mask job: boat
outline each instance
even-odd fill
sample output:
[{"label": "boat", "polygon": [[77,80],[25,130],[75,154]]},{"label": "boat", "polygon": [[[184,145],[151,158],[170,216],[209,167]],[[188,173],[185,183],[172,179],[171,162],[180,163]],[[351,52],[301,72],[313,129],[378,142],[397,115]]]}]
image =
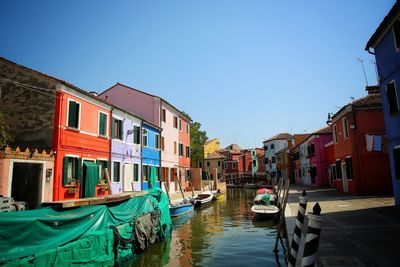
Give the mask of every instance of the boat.
[{"label": "boat", "polygon": [[223,193],[219,188],[217,191],[213,193],[213,200],[220,200],[224,198],[225,194],[226,193]]},{"label": "boat", "polygon": [[253,201],[253,205],[251,209],[255,216],[255,217],[260,218],[272,218],[278,214],[279,213],[279,209],[275,204],[275,197],[273,194],[265,193],[263,194],[257,194],[254,199]]},{"label": "boat", "polygon": [[185,199],[184,200],[184,201],[178,203],[174,203],[169,205],[170,216],[172,217],[176,217],[187,214],[194,211],[194,205],[189,201]]},{"label": "boat", "polygon": [[247,183],[243,185],[243,188],[248,189],[254,189],[258,187],[256,184],[252,183]]},{"label": "boat", "polygon": [[199,194],[191,200],[195,207],[200,207],[205,205],[210,204],[213,198],[213,194],[210,192],[204,192]]},{"label": "boat", "polygon": [[258,194],[264,194],[266,193],[273,194],[273,190],[272,189],[263,187],[263,188],[258,189],[256,192]]}]

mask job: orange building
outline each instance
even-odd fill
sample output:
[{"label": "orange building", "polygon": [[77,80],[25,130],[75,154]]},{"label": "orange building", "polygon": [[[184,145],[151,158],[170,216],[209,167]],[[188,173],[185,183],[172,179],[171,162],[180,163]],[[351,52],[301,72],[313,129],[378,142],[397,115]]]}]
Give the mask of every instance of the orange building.
[{"label": "orange building", "polygon": [[110,114],[111,106],[96,98],[90,94],[82,90],[74,89],[63,85],[57,91],[56,109],[54,118],[53,149],[56,153],[56,159],[54,169],[54,200],[59,200],[90,197],[101,195],[108,194],[108,190],[106,186],[101,186],[100,181],[105,181],[104,169],[109,168],[110,146]]}]

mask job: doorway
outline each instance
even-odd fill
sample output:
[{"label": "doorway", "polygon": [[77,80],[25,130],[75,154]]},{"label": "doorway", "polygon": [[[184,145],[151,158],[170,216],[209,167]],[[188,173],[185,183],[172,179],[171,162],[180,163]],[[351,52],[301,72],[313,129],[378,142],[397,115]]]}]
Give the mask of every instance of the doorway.
[{"label": "doorway", "polygon": [[11,197],[16,201],[26,201],[29,209],[33,209],[37,207],[41,202],[42,194],[42,174],[43,164],[37,163],[30,163],[14,162],[13,165],[12,181],[11,188]]},{"label": "doorway", "polygon": [[346,169],[346,163],[343,162],[341,166],[342,168],[342,176],[343,188],[343,192],[348,192],[348,179]]}]

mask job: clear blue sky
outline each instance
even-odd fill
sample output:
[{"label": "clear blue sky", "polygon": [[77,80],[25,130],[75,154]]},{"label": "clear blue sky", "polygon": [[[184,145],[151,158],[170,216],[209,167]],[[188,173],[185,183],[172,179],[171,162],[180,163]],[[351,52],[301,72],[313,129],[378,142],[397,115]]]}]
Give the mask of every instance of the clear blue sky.
[{"label": "clear blue sky", "polygon": [[210,138],[219,137],[224,146],[234,142],[243,147],[262,146],[262,141],[280,132],[300,133],[311,132],[324,127],[328,112],[335,112],[354,98],[365,95],[365,81],[361,65],[356,58],[363,58],[370,85],[376,83],[374,65],[369,61],[373,58],[364,49],[366,43],[395,1],[391,0],[279,1],[228,0],[172,1],[29,1],[1,0],[0,5],[0,55],[18,63],[68,81],[88,91],[101,91],[118,82],[161,96],[192,116],[193,120],[200,122]]}]

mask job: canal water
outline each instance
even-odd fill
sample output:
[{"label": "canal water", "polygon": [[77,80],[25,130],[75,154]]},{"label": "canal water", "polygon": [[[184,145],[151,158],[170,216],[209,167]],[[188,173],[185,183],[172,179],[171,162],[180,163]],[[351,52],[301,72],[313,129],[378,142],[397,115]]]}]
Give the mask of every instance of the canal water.
[{"label": "canal water", "polygon": [[148,250],[137,257],[129,266],[133,267],[144,266],[205,266],[209,267],[234,266],[286,266],[283,253],[283,249],[279,243],[279,252],[277,256],[273,252],[277,230],[277,226],[275,220],[260,221],[254,220],[251,208],[255,193],[255,189],[228,188],[226,198],[214,202],[207,207],[196,209],[193,214],[173,219],[173,229],[172,236],[161,242],[154,245]]}]

